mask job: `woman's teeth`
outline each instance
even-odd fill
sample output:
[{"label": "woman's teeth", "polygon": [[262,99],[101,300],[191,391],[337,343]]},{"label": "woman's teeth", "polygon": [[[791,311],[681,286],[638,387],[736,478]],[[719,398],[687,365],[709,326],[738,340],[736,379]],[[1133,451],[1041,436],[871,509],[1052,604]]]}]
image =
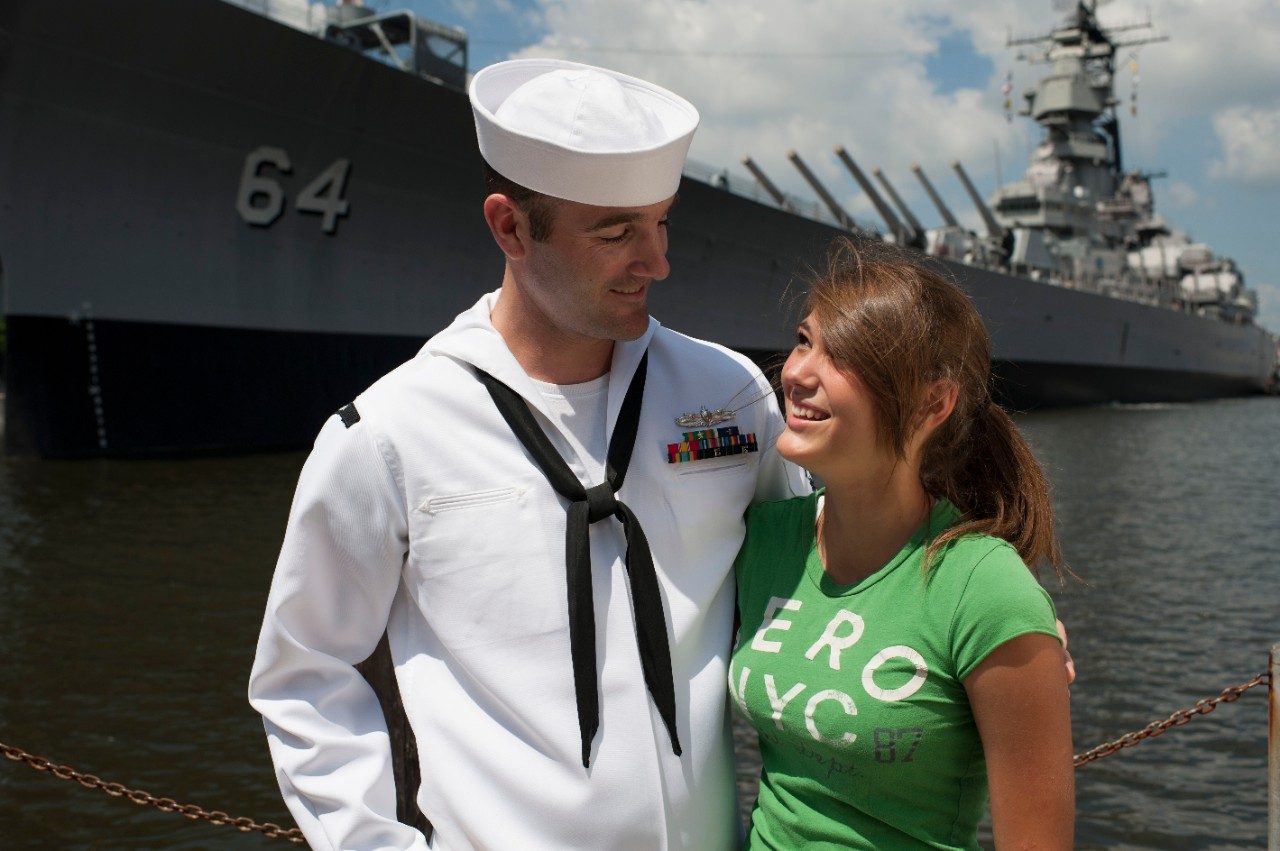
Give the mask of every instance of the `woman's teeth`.
[{"label": "woman's teeth", "polygon": [[829,415],[809,408],[793,405],[792,410],[792,414],[799,419],[814,421],[820,421],[829,418]]}]

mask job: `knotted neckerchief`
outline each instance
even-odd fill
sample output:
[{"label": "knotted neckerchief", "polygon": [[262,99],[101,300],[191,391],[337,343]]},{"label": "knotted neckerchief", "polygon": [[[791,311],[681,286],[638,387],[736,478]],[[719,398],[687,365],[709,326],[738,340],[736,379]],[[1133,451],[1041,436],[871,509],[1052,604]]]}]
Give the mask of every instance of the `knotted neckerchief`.
[{"label": "knotted neckerchief", "polygon": [[599,725],[599,699],[596,675],[596,639],[590,553],[589,525],[614,516],[623,524],[626,541],[625,563],[634,607],[638,646],[645,683],[668,731],[674,754],[681,755],[676,729],[674,688],[663,604],[649,546],[636,515],[614,495],[622,487],[636,438],[647,369],[647,351],[639,364],[628,388],[608,446],[605,482],[590,488],[584,487],[539,426],[525,401],[506,385],[477,367],[476,373],[489,392],[500,413],[558,494],[569,500],[566,542],[566,562],[570,643],[584,767],[589,767],[591,745]]}]

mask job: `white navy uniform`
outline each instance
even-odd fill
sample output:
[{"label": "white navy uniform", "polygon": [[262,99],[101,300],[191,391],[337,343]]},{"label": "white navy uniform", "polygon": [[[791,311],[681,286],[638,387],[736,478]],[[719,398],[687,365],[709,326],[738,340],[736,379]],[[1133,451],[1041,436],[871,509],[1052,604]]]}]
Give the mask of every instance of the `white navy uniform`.
[{"label": "white navy uniform", "polygon": [[[682,756],[677,756],[644,684],[624,563],[625,543],[620,523],[608,519],[590,527],[601,717],[588,768],[583,768],[569,641],[565,573],[566,505],[518,442],[471,367],[482,368],[525,398],[554,445],[587,487],[598,483],[598,463],[583,465],[533,380],[527,376],[489,321],[498,293],[491,293],[426,344],[418,356],[378,381],[355,400],[359,422],[327,421],[302,472],[267,607],[250,686],[250,702],[263,715],[284,798],[311,846],[320,849],[428,848],[420,833],[396,821],[389,741],[378,702],[353,665],[371,654],[385,627],[405,710],[418,743],[422,780],[417,803],[436,828],[430,847],[448,849],[721,849],[738,841],[731,742],[726,723],[726,668],[733,612],[732,564],[744,535],[743,511],[753,502],[807,492],[803,473],[779,459],[772,447],[784,424],[759,370],[743,356],[650,323],[642,339],[615,344],[608,389],[606,434],[612,432],[627,386],[647,349],[647,380],[635,448],[619,498],[636,513],[649,540],[667,616]],[[726,424],[757,435],[759,452],[669,464],[666,445],[681,440],[674,416],[723,402],[747,386],[741,398],[765,397]]]}]

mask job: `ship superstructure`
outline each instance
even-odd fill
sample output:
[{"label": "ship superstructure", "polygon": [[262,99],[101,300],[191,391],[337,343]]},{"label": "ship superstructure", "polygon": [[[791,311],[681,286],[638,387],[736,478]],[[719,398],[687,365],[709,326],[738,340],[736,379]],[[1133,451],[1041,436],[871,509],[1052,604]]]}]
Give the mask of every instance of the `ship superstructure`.
[{"label": "ship superstructure", "polygon": [[1116,57],[1124,49],[1166,39],[1146,34],[1151,22],[1108,28],[1098,23],[1095,2],[1079,2],[1064,23],[1046,35],[1008,40],[1011,46],[1037,48],[1020,56],[1030,63],[1048,65],[1048,72],[1024,96],[1022,115],[1032,117],[1045,131],[1022,180],[998,188],[990,200],[997,219],[1007,233],[1007,266],[1015,273],[1064,285],[1242,323],[1253,321],[1258,300],[1231,259],[1215,256],[1209,248],[1171,230],[1154,208],[1152,180],[1165,174],[1123,170],[1120,124],[1115,93]]},{"label": "ship superstructure", "polygon": [[[0,275],[6,324],[6,449],[51,457],[305,447],[326,418],[501,281],[501,261],[479,211],[483,185],[465,84],[466,34],[401,12],[374,12],[351,2],[330,7],[293,0],[61,0],[10,0],[0,5]],[[1276,367],[1275,340],[1229,304],[1246,297],[1237,269],[1162,226],[1151,209],[1149,177],[1124,173],[1105,132],[1106,95],[1061,84],[1042,89],[1032,106],[1064,131],[1032,168],[1030,190],[1005,188],[988,210],[960,168],[958,172],[984,214],[983,233],[970,235],[941,204],[942,227],[924,228],[881,174],[875,174],[899,210],[884,235],[936,255],[974,299],[991,333],[1001,393],[1016,406],[1203,398],[1261,391]],[[650,294],[651,312],[667,326],[765,358],[788,347],[792,336],[780,309],[789,286],[820,265],[833,236],[867,229],[823,192],[828,211],[726,172],[689,164],[670,231],[672,276]],[[1053,105],[1078,97],[1098,108],[1093,119]],[[1011,217],[1006,200],[1030,197],[1038,207]]]}]

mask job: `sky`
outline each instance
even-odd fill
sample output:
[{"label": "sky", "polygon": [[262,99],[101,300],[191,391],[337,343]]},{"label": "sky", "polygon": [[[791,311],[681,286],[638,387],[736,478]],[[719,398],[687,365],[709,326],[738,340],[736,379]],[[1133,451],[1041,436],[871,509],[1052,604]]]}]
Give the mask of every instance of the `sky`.
[{"label": "sky", "polygon": [[[927,228],[941,223],[909,168],[918,162],[962,222],[975,229],[980,222],[949,165],[959,159],[985,198],[999,182],[1020,178],[1041,129],[1015,110],[1047,67],[1019,61],[1007,37],[1047,35],[1065,16],[1063,0],[654,0],[622,3],[603,0],[407,0],[418,15],[468,31],[470,71],[515,56],[554,56],[613,68],[667,86],[696,104],[703,118],[689,155],[691,160],[747,178],[740,160],[749,154],[782,189],[816,202],[816,196],[785,157],[794,148],[856,219],[878,223],[874,209],[832,153],[837,145],[845,146],[866,173],[880,166]],[[1127,32],[1169,39],[1124,50],[1117,60],[1116,93],[1120,100],[1124,167],[1168,174],[1154,181],[1157,209],[1173,226],[1236,262],[1261,300],[1260,324],[1280,333],[1280,4],[1272,0],[1114,0],[1099,7],[1104,27],[1151,22],[1153,29]],[[1012,73],[1013,121],[1007,121],[1000,87]],[[404,8],[404,0],[365,0],[377,9]],[[1137,116],[1128,112],[1136,90]]]}]

